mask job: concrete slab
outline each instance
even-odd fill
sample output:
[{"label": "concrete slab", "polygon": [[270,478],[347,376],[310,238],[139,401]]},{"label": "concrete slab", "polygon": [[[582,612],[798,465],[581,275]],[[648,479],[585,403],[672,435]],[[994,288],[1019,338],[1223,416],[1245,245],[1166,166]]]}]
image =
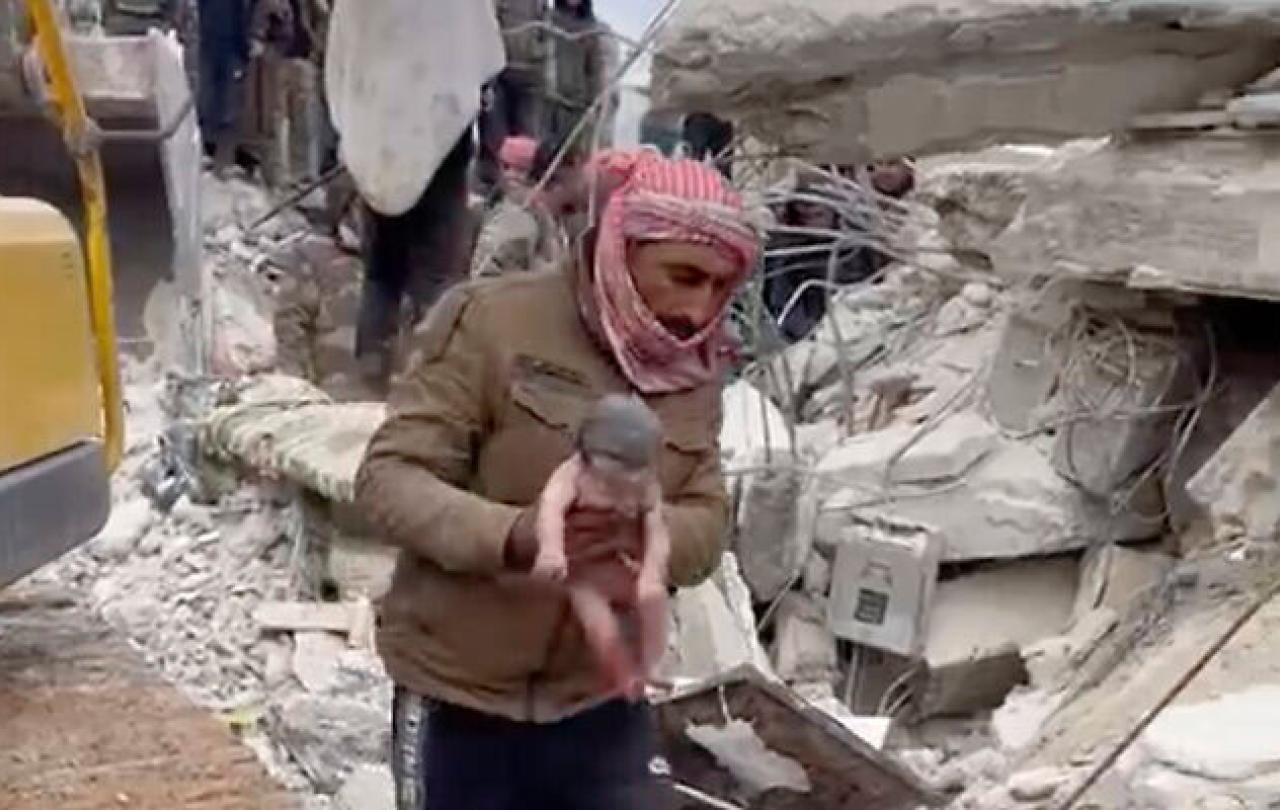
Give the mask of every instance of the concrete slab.
[{"label": "concrete slab", "polygon": [[926,716],[965,714],[998,706],[1014,687],[1026,680],[1026,672],[1021,659],[1022,647],[1062,633],[1070,621],[1076,597],[1078,562],[1073,556],[1050,559],[1018,561],[937,583],[923,655],[929,671],[925,693],[918,706]]},{"label": "concrete slab", "polygon": [[1032,167],[992,159],[984,172],[975,160],[944,184],[938,199],[953,201],[943,218],[968,222],[994,206],[1006,214],[986,229],[970,228],[963,235],[983,244],[965,246],[988,254],[998,274],[1013,279],[1047,275],[1108,281],[1140,289],[1177,291],[1280,301],[1280,278],[1273,270],[1280,255],[1280,172],[1280,144],[1269,138],[1203,135],[1198,137],[1139,140],[1113,147],[1103,144],[1073,145]]},{"label": "concrete slab", "polygon": [[766,142],[786,145],[821,162],[856,163],[878,156],[977,148],[991,142],[1058,139],[1113,131],[1138,114],[1190,108],[1207,91],[1244,84],[1275,65],[1271,45],[1278,3],[1117,3],[1104,0],[1022,0],[989,4],[972,0],[877,0],[853,4],[840,0],[692,0],[684,5],[660,41],[654,67],[654,91],[659,104],[690,111],[709,111],[739,120],[748,132]]},{"label": "concrete slab", "polygon": [[1051,554],[1084,548],[1104,537],[1122,541],[1145,539],[1159,535],[1160,525],[1132,514],[1112,515],[1108,501],[1089,496],[1058,474],[1047,457],[1050,449],[1000,438],[996,449],[958,480],[931,485],[912,486],[900,485],[886,491],[882,476],[828,474],[821,462],[818,467],[817,506],[815,541],[820,547],[837,544],[852,521],[883,517],[899,522],[926,526],[937,532],[945,543],[943,562],[1004,559]]},{"label": "concrete slab", "polygon": [[1280,479],[1280,387],[1276,387],[1257,407],[1245,422],[1187,484],[1187,493],[1212,521],[1215,534],[1221,540],[1245,538],[1259,540],[1274,538],[1280,529],[1280,501],[1275,496]]}]

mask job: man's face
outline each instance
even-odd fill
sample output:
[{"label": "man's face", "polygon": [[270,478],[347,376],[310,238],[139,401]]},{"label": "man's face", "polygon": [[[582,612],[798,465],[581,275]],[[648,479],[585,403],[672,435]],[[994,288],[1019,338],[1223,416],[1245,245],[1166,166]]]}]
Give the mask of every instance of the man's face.
[{"label": "man's face", "polygon": [[795,225],[802,227],[829,229],[836,227],[837,223],[836,214],[832,207],[819,203],[801,200],[794,203],[793,208],[796,220]]},{"label": "man's face", "polygon": [[738,281],[738,270],[731,261],[714,248],[707,245],[678,242],[650,242],[633,244],[629,250],[629,267],[637,289],[645,303],[661,324],[676,338],[687,341],[709,326],[722,312]]}]

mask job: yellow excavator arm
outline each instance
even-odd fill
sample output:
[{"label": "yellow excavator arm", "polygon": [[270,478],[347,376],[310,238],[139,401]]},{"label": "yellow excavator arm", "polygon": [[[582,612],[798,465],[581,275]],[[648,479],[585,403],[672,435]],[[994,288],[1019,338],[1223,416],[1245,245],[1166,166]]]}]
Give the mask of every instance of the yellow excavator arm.
[{"label": "yellow excavator arm", "polygon": [[96,129],[86,112],[84,101],[78,90],[51,0],[24,0],[47,83],[46,94],[58,118],[65,141],[74,158],[84,213],[85,266],[96,362],[102,401],[105,459],[109,470],[114,470],[120,460],[123,444],[123,408],[116,348],[113,307],[110,241],[107,226],[107,203]]}]

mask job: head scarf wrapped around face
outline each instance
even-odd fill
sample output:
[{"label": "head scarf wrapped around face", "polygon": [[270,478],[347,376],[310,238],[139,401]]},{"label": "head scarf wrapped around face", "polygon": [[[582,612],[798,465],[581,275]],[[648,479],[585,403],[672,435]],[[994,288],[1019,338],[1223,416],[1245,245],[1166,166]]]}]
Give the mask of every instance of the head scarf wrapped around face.
[{"label": "head scarf wrapped around face", "polygon": [[735,267],[739,282],[753,266],[759,249],[759,236],[744,212],[742,199],[713,169],[692,161],[673,161],[651,152],[609,152],[595,158],[589,168],[605,199],[597,234],[593,273],[579,296],[586,322],[609,347],[624,375],[643,394],[658,394],[689,390],[718,377],[725,340],[722,329],[723,310],[700,333],[686,340],[676,337],[661,324],[640,295],[628,264],[628,244],[650,242],[681,242],[711,246]]}]

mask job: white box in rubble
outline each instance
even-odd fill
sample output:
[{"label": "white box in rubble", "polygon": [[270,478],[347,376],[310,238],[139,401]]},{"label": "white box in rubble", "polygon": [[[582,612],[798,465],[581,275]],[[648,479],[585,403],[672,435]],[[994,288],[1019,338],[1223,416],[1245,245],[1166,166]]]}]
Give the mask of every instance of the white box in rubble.
[{"label": "white box in rubble", "polygon": [[920,654],[925,639],[926,625],[944,544],[938,536],[924,527],[876,518],[856,517],[846,528],[837,550],[828,607],[828,619],[831,630],[839,638],[899,655],[914,657]]}]

